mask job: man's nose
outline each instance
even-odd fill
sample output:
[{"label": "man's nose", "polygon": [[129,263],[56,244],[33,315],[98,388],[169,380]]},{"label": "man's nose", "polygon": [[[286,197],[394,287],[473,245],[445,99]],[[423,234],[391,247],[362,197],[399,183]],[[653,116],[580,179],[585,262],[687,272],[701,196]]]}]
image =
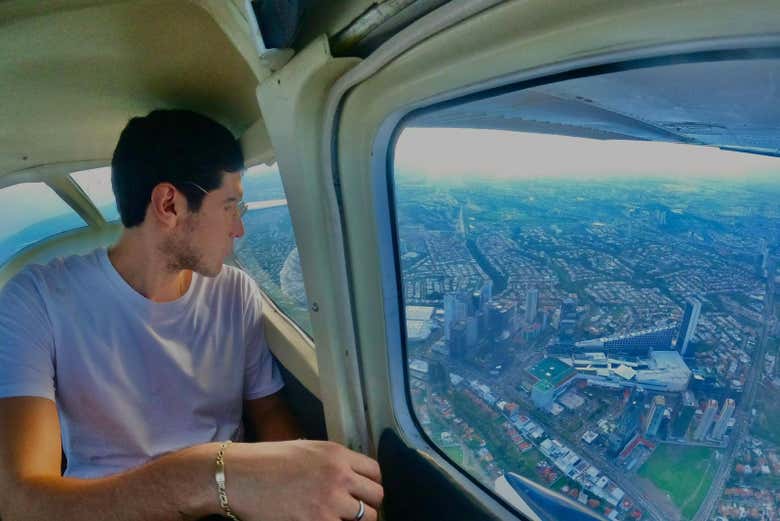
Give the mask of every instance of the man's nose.
[{"label": "man's nose", "polygon": [[241,238],[245,233],[245,229],[242,217],[238,217],[235,223],[233,228],[232,233],[233,238]]}]

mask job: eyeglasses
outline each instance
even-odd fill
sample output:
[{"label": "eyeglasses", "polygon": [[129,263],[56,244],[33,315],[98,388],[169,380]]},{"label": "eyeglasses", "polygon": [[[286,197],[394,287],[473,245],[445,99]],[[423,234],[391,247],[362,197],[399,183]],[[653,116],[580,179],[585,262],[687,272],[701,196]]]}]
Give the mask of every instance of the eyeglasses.
[{"label": "eyeglasses", "polygon": [[[235,211],[237,217],[242,218],[246,213],[248,209],[247,203],[243,201],[240,201],[236,204]],[[190,181],[183,181],[183,182],[194,186],[200,190],[206,195],[210,192],[208,191],[198,184],[194,182]]]}]

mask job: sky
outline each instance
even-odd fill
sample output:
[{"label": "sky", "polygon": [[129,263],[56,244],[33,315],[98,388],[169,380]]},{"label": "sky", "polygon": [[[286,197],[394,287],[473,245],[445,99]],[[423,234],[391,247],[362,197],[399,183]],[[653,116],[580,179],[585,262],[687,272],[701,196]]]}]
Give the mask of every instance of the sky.
[{"label": "sky", "polygon": [[[0,189],[0,241],[1,239],[37,222],[73,211],[56,193],[43,183],[24,183]],[[99,208],[114,201],[110,180],[110,167],[105,167],[71,174],[81,187],[95,203]]]},{"label": "sky", "polygon": [[[0,189],[0,240],[19,231],[24,228],[42,220],[67,213],[72,211],[49,187],[42,183],[25,183]],[[72,177],[94,202],[100,208],[112,204],[112,209],[106,217],[110,220],[119,218],[115,206],[115,202],[110,180],[110,166],[72,173]],[[275,164],[271,166],[259,165],[248,169],[246,175],[257,176],[279,174]]]},{"label": "sky", "polygon": [[[683,183],[687,180],[698,181],[704,179],[724,180],[761,179],[780,180],[780,158],[723,151],[715,148],[654,142],[608,141],[496,130],[433,128],[410,128],[403,131],[396,148],[396,170],[401,173],[413,173],[433,179],[505,179],[601,179],[635,177],[670,178]],[[0,189],[0,239],[36,222],[71,210],[43,183],[29,183]],[[78,183],[100,207],[113,201],[110,182],[110,169],[106,167],[73,174]],[[247,176],[263,176],[278,172],[275,165],[259,165],[248,170]]]},{"label": "sky", "polygon": [[682,181],[689,179],[707,179],[736,180],[750,178],[767,178],[780,179],[780,158],[725,151],[716,148],[668,143],[613,140],[609,141],[497,130],[437,128],[408,128],[403,131],[397,144],[395,170],[402,173],[414,173],[435,179],[452,178],[493,179],[564,178],[585,179],[593,178],[636,177],[671,178]]}]

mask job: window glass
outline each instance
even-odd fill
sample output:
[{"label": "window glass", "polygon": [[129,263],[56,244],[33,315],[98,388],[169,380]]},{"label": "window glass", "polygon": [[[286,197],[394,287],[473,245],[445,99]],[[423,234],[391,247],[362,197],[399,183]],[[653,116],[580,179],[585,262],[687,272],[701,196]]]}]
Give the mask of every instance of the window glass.
[{"label": "window glass", "polygon": [[57,196],[53,190],[43,183],[23,183],[0,189],[0,266],[24,248],[51,236],[86,225],[82,218]]},{"label": "window glass", "polygon": [[71,173],[73,179],[92,201],[101,213],[106,221],[110,222],[119,220],[119,215],[115,199],[112,188],[110,166]]},{"label": "window glass", "polygon": [[[405,317],[408,384],[414,413],[429,439],[457,465],[512,504],[520,496],[544,508],[565,496],[609,519],[690,520],[772,518],[780,500],[780,310],[776,300],[780,280],[780,158],[673,142],[652,142],[664,121],[646,121],[677,118],[679,137],[663,132],[665,141],[695,141],[777,155],[776,126],[763,127],[761,111],[745,100],[739,127],[717,92],[704,95],[687,115],[679,103],[697,83],[679,84],[668,70],[658,70],[653,82],[638,81],[650,71],[617,73],[610,78],[587,78],[515,93],[511,104],[495,98],[431,113],[402,131],[395,150],[394,175],[398,251]],[[604,113],[602,103],[619,105],[629,99],[620,114],[635,113],[635,122]],[[642,113],[641,102],[670,104],[668,112],[654,106]],[[747,69],[742,89],[756,79],[752,65]],[[533,493],[529,480],[556,494]],[[681,77],[708,76],[711,70],[698,69]],[[640,96],[652,87],[670,96]],[[566,124],[578,137],[559,135]],[[709,119],[694,117],[703,106]],[[505,128],[467,128],[475,124]]]},{"label": "window glass", "polygon": [[243,219],[246,234],[236,243],[235,254],[240,264],[258,283],[263,290],[287,316],[295,322],[311,337],[312,331],[301,266],[291,221],[278,169],[275,165],[271,167],[261,165],[247,169],[243,178],[244,198],[249,208]]}]

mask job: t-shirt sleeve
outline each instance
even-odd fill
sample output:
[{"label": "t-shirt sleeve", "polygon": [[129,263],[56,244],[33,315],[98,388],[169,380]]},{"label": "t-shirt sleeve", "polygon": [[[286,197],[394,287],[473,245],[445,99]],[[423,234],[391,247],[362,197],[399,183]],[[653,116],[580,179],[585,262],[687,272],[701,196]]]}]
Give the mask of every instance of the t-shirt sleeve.
[{"label": "t-shirt sleeve", "polygon": [[53,335],[44,300],[32,272],[28,268],[15,276],[0,290],[0,398],[24,396],[43,397],[55,401],[55,380]]},{"label": "t-shirt sleeve", "polygon": [[249,306],[246,322],[247,333],[245,337],[247,341],[246,350],[246,361],[244,381],[244,400],[250,400],[260,398],[273,394],[284,386],[284,382],[277,364],[267,344],[265,334],[261,295],[255,282],[251,280],[247,305]]}]

